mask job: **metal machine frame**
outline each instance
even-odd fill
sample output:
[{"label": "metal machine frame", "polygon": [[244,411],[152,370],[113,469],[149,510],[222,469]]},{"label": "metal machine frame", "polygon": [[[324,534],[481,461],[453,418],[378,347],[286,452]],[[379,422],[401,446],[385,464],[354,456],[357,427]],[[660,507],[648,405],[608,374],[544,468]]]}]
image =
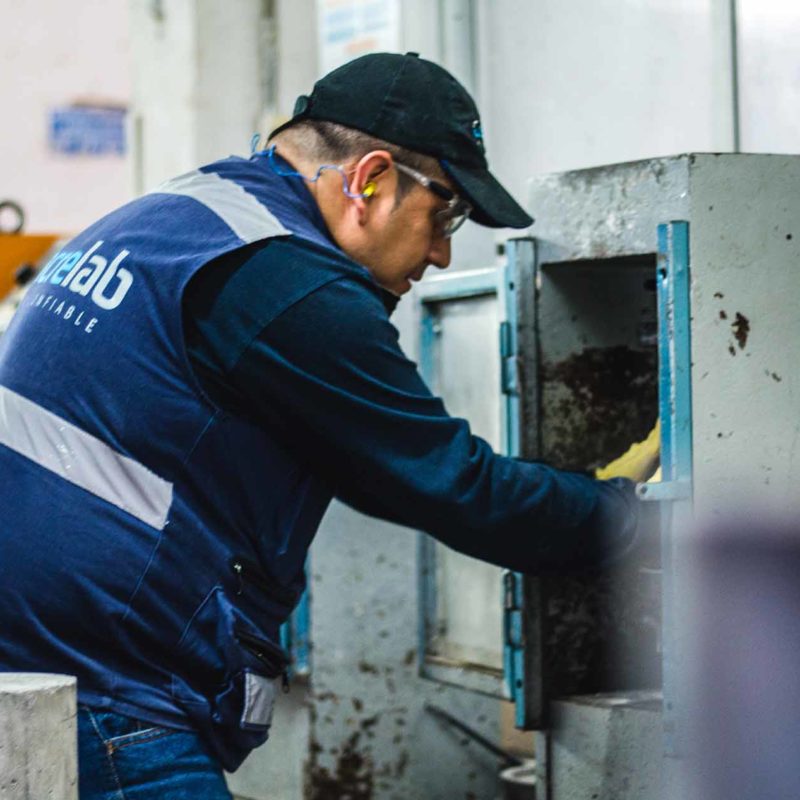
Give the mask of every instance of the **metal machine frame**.
[{"label": "metal machine frame", "polygon": [[[667,754],[677,755],[680,750],[676,736],[679,701],[673,639],[674,589],[671,570],[673,541],[670,530],[691,512],[692,442],[690,363],[689,256],[689,223],[678,221],[658,225],[657,280],[659,377],[659,411],[661,422],[662,482],[640,486],[639,496],[646,501],[668,501],[662,520],[664,709]],[[421,317],[420,372],[429,383],[434,373],[433,352],[437,334],[435,304],[497,293],[501,304],[500,344],[504,450],[507,455],[536,457],[539,445],[535,421],[538,410],[538,390],[534,381],[522,374],[521,351],[526,353],[525,364],[529,370],[537,358],[536,286],[538,269],[536,239],[520,238],[506,242],[507,265],[500,269],[487,269],[438,277],[419,286]],[[548,682],[544,670],[544,643],[541,611],[544,601],[540,580],[509,571],[503,575],[503,609],[505,696],[515,701],[515,724],[521,729],[542,730],[547,729]],[[426,655],[437,608],[435,543],[420,533],[418,548],[418,576],[420,591],[419,645],[421,674],[433,679],[494,695],[501,693],[495,676]]]}]

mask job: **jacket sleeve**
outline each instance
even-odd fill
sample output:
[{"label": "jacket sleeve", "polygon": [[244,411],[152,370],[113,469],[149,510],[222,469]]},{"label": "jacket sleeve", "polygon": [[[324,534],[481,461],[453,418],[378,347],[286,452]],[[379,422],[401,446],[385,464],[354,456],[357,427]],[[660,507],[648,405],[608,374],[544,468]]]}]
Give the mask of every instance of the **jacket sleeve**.
[{"label": "jacket sleeve", "polygon": [[397,333],[373,287],[345,277],[323,285],[294,304],[257,333],[225,377],[240,406],[304,458],[312,469],[332,484],[338,497],[358,510],[425,531],[458,551],[511,569],[533,573],[607,564],[626,552],[635,538],[637,515],[633,484],[624,479],[603,481],[497,455],[485,441],[473,435],[466,420],[449,416],[441,400],[431,394],[411,361],[400,350]]}]

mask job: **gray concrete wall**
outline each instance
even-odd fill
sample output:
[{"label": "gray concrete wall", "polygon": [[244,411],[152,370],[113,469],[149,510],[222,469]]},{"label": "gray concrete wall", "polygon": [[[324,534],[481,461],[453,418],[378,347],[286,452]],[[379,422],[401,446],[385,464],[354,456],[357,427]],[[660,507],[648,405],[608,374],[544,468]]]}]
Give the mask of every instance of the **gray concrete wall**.
[{"label": "gray concrete wall", "polygon": [[441,725],[423,709],[427,701],[446,709],[496,742],[500,736],[498,700],[425,680],[417,676],[417,644],[416,533],[367,518],[337,504],[330,510],[313,551],[312,608],[313,665],[311,799],[364,798],[447,800],[457,797],[494,798],[496,761],[459,734]]}]

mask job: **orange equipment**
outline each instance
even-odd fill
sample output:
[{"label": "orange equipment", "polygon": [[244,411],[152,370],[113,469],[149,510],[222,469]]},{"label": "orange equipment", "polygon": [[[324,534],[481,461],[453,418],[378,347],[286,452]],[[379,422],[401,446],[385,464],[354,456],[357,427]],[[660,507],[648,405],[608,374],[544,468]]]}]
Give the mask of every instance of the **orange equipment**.
[{"label": "orange equipment", "polygon": [[18,269],[25,264],[36,265],[53,245],[59,240],[60,236],[51,234],[6,234],[0,233],[0,298],[4,297],[16,287],[15,275]]}]

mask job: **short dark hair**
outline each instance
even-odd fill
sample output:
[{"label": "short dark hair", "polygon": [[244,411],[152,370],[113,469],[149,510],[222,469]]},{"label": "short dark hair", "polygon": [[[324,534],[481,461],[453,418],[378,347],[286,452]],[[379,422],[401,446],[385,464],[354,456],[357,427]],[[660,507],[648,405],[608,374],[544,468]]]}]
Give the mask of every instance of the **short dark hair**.
[{"label": "short dark hair", "polygon": [[[338,163],[362,156],[374,150],[387,150],[395,160],[425,174],[439,175],[443,174],[436,158],[409,150],[403,147],[372,136],[356,129],[329,121],[306,119],[302,119],[279,133],[275,139],[285,138],[308,155],[318,160]],[[396,196],[397,206],[417,183],[414,179],[404,173],[398,171],[398,186]]]}]

